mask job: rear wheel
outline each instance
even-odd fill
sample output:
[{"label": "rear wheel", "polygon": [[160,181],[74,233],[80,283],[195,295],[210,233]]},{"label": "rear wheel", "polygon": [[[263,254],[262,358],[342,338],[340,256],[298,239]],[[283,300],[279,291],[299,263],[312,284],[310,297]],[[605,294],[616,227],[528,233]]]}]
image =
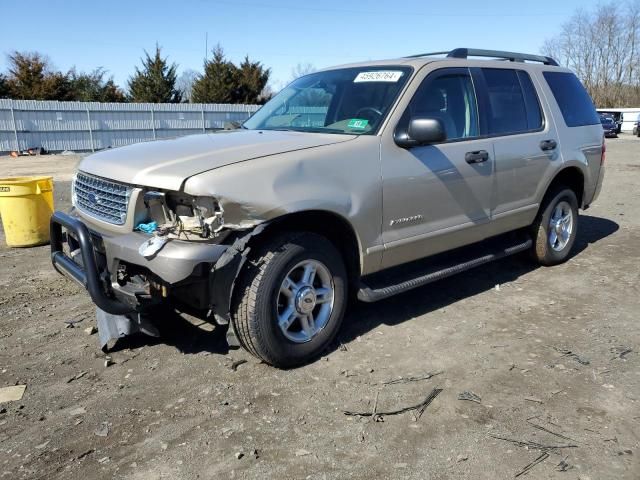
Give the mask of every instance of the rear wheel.
[{"label": "rear wheel", "polygon": [[566,186],[558,186],[546,196],[540,211],[533,226],[533,236],[534,244],[532,252],[535,260],[541,264],[547,266],[559,264],[567,260],[577,236],[578,224],[578,202],[575,192]]},{"label": "rear wheel", "polygon": [[310,233],[290,233],[279,236],[258,250],[241,274],[234,294],[233,325],[241,345],[254,355],[276,367],[291,367],[306,363],[320,354],[334,338],[340,327],[345,311],[347,291],[347,278],[345,268],[340,254],[333,244],[323,237]]}]

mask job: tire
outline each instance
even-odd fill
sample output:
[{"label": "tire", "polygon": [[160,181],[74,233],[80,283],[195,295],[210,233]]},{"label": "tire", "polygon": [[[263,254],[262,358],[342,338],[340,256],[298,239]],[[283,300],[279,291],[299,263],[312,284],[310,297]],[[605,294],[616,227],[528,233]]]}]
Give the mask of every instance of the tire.
[{"label": "tire", "polygon": [[[540,264],[546,266],[556,265],[564,262],[568,259],[576,238],[578,229],[578,202],[575,192],[568,187],[560,185],[547,193],[533,226],[532,236],[534,241],[532,251],[533,259]],[[558,225],[558,230],[552,229],[552,217],[557,224],[557,219],[563,218],[567,220]]]},{"label": "tire", "polygon": [[[335,337],[342,323],[347,301],[347,273],[340,253],[330,241],[317,234],[294,232],[280,235],[261,247],[251,256],[236,283],[232,308],[232,325],[241,345],[253,355],[276,367],[287,368],[301,365],[309,362],[321,354]],[[314,280],[305,282],[304,275],[315,268]],[[311,317],[315,320],[308,323],[306,311],[311,308]]]}]

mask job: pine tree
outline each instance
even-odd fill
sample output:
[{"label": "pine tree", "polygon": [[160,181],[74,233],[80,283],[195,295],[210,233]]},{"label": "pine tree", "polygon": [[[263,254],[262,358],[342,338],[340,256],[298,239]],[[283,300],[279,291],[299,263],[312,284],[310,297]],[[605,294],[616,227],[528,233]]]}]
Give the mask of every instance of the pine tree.
[{"label": "pine tree", "polygon": [[251,62],[246,55],[244,60],[240,65],[236,72],[238,88],[237,88],[236,103],[247,104],[253,104],[260,103],[261,98],[270,76],[270,69],[263,67],[260,62]]},{"label": "pine tree", "polygon": [[105,102],[109,102],[124,103],[128,101],[127,97],[120,87],[116,85],[113,79],[109,79],[103,86],[101,92],[101,99],[97,101]]},{"label": "pine tree", "polygon": [[204,67],[204,73],[197,78],[193,84],[192,91],[192,102],[197,103],[235,103],[237,84],[236,85],[237,68],[234,64],[226,59],[222,49],[219,44],[213,51],[213,56],[211,60],[205,60]]},{"label": "pine tree", "polygon": [[9,98],[10,94],[9,89],[9,85],[6,77],[2,74],[0,74],[0,98]]},{"label": "pine tree", "polygon": [[134,102],[163,103],[180,103],[181,99],[181,93],[176,87],[177,73],[176,75],[177,65],[174,63],[169,65],[166,57],[162,58],[161,53],[161,49],[156,43],[156,49],[155,54],[152,58],[145,50],[145,57],[142,61],[142,71],[137,67],[134,75],[129,79],[128,86],[130,99]]},{"label": "pine tree", "polygon": [[98,68],[89,73],[77,73],[75,69],[71,69],[68,74],[74,99],[78,101],[117,102],[126,102],[126,96],[119,87],[115,85],[112,78],[105,80],[106,71],[102,68]]},{"label": "pine tree", "polygon": [[44,56],[36,52],[30,53],[23,53],[15,51],[8,56],[9,62],[9,74],[7,82],[10,97],[16,99],[55,100],[73,100],[72,92],[70,83],[67,75],[52,70],[49,60]]}]

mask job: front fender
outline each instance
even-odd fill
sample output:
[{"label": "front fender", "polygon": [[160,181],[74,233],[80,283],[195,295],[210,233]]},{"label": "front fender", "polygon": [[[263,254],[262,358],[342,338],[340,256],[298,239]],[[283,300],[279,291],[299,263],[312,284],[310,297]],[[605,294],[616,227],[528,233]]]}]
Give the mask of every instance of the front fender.
[{"label": "front fender", "polygon": [[375,245],[381,245],[382,182],[380,168],[379,137],[370,136],[339,144],[323,146],[298,152],[292,152],[227,166],[189,178],[185,183],[184,190],[187,194],[213,196],[217,198],[223,210],[225,226],[231,229],[248,229],[288,214],[312,210],[329,212],[343,218],[352,226],[358,240],[364,270],[375,268],[376,260],[371,256],[367,257],[366,251]]}]

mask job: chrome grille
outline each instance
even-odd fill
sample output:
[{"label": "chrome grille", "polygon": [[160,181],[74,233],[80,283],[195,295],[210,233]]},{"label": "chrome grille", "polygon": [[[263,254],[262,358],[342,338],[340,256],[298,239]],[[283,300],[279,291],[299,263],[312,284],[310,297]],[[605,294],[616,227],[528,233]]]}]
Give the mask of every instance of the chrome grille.
[{"label": "chrome grille", "polygon": [[78,172],[75,179],[73,193],[75,201],[75,206],[82,211],[94,217],[112,224],[119,225],[123,225],[126,221],[129,198],[133,187],[91,176]]}]

